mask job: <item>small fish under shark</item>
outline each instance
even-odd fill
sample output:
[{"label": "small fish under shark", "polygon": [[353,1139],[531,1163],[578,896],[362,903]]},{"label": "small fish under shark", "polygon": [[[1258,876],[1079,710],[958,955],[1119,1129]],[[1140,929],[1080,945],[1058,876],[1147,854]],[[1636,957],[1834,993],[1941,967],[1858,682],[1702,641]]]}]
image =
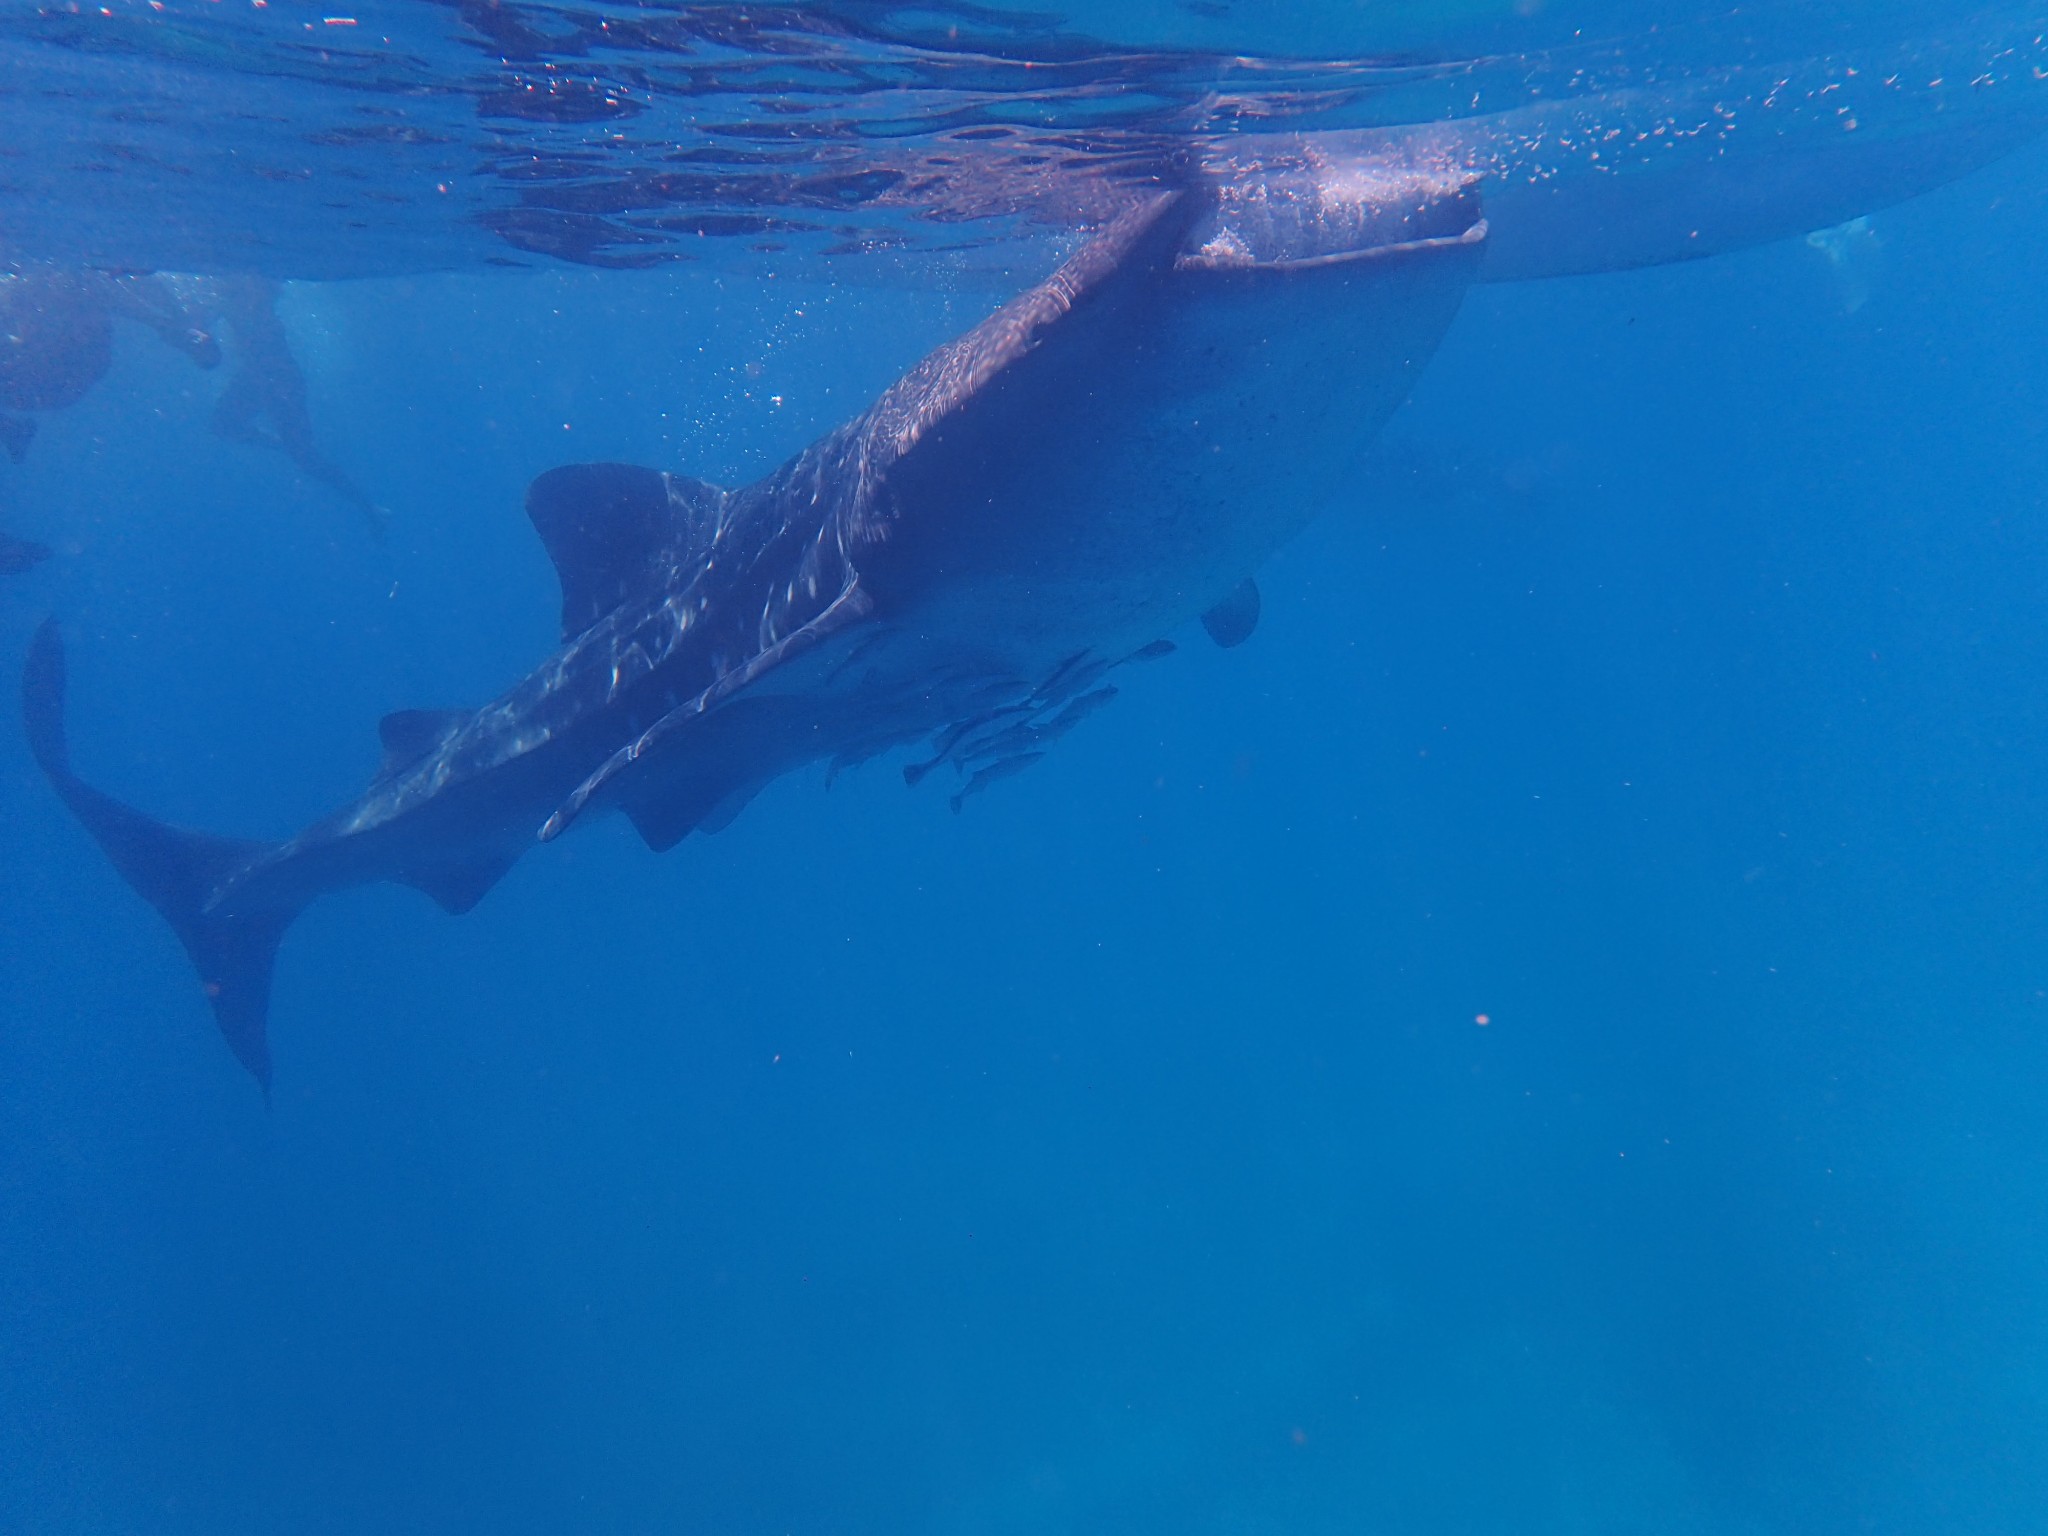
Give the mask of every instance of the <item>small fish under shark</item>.
[{"label": "small fish under shark", "polygon": [[963,797],[1030,765],[1115,694],[1115,673],[1171,649],[1165,637],[1198,617],[1220,645],[1243,642],[1259,617],[1252,573],[1330,500],[1412,387],[1472,284],[1684,259],[1826,227],[1952,179],[2027,138],[2034,116],[1892,112],[1883,135],[1823,124],[1774,158],[1762,128],[1740,141],[1755,175],[1731,177],[1728,155],[1672,147],[1656,112],[1633,98],[1609,106],[1635,137],[1597,132],[1597,101],[1399,132],[1250,137],[1193,145],[1045,280],[918,364],[863,412],[754,484],[731,490],[647,467],[587,463],[549,470],[530,486],[526,509],[562,581],[562,644],[537,669],[480,710],[400,712],[382,721],[383,763],[362,796],[282,843],[227,839],[168,827],[90,787],[72,771],[64,732],[65,656],[53,622],[34,636],[23,682],[29,743],[45,775],[126,879],[178,932],[235,1058],[267,1088],[272,1068],[266,1023],[275,953],[290,922],[322,893],[382,880],[419,888],[452,914],[470,910],[522,854],[598,810],[623,813],[653,850],[726,826],[765,784],[815,761],[839,769],[928,741],[906,779],[955,768]]}]

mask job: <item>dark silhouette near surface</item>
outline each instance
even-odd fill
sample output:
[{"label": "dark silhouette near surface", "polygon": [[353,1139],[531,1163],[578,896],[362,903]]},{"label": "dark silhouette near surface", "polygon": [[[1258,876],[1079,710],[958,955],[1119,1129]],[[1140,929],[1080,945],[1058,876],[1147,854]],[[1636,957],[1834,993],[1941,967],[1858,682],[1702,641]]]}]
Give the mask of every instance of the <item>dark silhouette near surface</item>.
[{"label": "dark silhouette near surface", "polygon": [[[16,464],[23,461],[38,431],[35,413],[62,410],[80,401],[112,366],[116,319],[142,324],[202,368],[215,369],[224,359],[217,326],[227,328],[230,375],[213,411],[212,430],[226,440],[282,452],[303,472],[357,508],[381,536],[384,512],[318,448],[308,410],[306,382],[275,309],[279,285],[256,277],[188,278],[33,267],[0,274],[0,451]],[[20,574],[50,555],[46,546],[0,534],[0,576]]]},{"label": "dark silhouette near surface", "polygon": [[308,409],[306,382],[275,309],[278,285],[266,279],[249,277],[212,280],[217,315],[227,326],[232,344],[233,371],[214,408],[213,431],[230,441],[269,448],[284,453],[307,476],[327,486],[366,516],[374,533],[381,536],[385,513],[317,446]]},{"label": "dark silhouette near surface", "polygon": [[[220,348],[162,278],[36,268],[0,275],[0,449],[16,464],[23,460],[38,428],[32,412],[62,409],[79,401],[104,375],[112,362],[114,321],[119,316],[149,326],[166,342],[208,369],[220,362]],[[0,575],[18,575],[49,557],[48,546],[0,533]]]},{"label": "dark silhouette near surface", "polygon": [[16,463],[22,460],[37,428],[29,413],[62,409],[76,403],[105,375],[112,361],[114,318],[121,317],[145,325],[204,368],[216,367],[222,357],[218,343],[162,278],[38,268],[0,275],[0,446]]},{"label": "dark silhouette near surface", "polygon": [[19,539],[0,532],[0,575],[17,575],[25,572],[49,557],[51,552],[48,546],[34,541]]}]

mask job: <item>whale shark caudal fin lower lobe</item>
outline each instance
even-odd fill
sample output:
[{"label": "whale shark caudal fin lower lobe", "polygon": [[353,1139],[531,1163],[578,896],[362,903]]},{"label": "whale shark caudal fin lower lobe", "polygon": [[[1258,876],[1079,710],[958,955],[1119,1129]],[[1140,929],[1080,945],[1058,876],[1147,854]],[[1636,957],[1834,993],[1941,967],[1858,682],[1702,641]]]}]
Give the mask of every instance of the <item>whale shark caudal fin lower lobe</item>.
[{"label": "whale shark caudal fin lower lobe", "polygon": [[296,904],[244,906],[236,902],[210,905],[225,880],[270,850],[268,844],[199,834],[161,824],[84,783],[71,772],[64,723],[66,672],[64,650],[53,619],[41,625],[30,645],[23,683],[24,716],[30,750],[62,800],[98,842],[123,878],[170,923],[195,966],[230,1050],[268,1093],[270,1073],[266,1020],[274,961],[281,936],[300,910]]}]

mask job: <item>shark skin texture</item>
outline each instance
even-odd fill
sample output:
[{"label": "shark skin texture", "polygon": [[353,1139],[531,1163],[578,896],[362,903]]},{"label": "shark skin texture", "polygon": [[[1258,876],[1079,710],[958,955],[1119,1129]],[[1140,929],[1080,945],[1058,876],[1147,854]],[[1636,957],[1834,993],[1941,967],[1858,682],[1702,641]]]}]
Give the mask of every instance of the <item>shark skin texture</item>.
[{"label": "shark skin texture", "polygon": [[755,484],[730,490],[647,467],[564,465],[532,483],[526,507],[562,578],[562,646],[508,691],[475,711],[402,711],[383,720],[384,763],[361,797],[279,844],[172,829],[96,791],[73,772],[64,735],[65,653],[53,622],[32,641],[22,688],[30,747],[60,797],[184,943],[233,1055],[267,1089],[272,1069],[266,1027],[274,954],[295,915],[322,893],[384,880],[420,888],[452,914],[471,909],[522,854],[599,811],[625,814],[654,851],[727,825],[767,782],[816,761],[836,770],[923,742],[908,782],[950,764],[963,783],[952,805],[1029,766],[1115,694],[1114,672],[1172,649],[1164,637],[1195,618],[1226,647],[1250,636],[1260,607],[1251,573],[1318,513],[1413,387],[1472,284],[1681,260],[1805,232],[1952,179],[2021,143],[2035,124],[2002,101],[1995,119],[1892,102],[1882,135],[1821,118],[1770,146],[1667,156],[1650,116],[1634,122],[1640,153],[1626,168],[1551,160],[1563,107],[1419,129],[1196,144],[1042,282],[919,363],[861,413]]}]

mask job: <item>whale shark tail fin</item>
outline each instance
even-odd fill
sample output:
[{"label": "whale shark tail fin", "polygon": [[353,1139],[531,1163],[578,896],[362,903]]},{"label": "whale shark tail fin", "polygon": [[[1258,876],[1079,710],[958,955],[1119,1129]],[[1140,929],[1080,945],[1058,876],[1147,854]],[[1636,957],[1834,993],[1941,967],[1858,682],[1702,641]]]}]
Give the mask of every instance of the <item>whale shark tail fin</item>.
[{"label": "whale shark tail fin", "polygon": [[122,877],[171,924],[196,969],[229,1049],[268,1093],[270,1069],[266,1022],[272,971],[281,937],[300,909],[296,902],[249,903],[240,893],[221,901],[226,881],[271,851],[273,845],[191,832],[163,824],[84,783],[71,771],[65,727],[66,662],[61,639],[53,619],[40,626],[30,645],[23,681],[24,718],[30,751],[59,796],[99,844]]}]

